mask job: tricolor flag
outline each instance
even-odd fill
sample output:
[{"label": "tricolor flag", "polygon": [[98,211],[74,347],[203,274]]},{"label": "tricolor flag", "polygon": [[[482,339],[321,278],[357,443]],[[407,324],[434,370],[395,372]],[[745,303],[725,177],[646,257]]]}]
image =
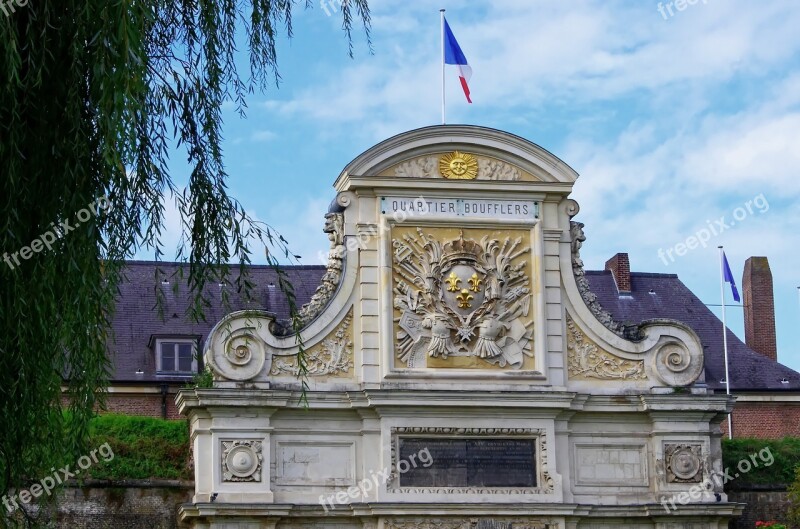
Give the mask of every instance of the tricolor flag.
[{"label": "tricolor flag", "polygon": [[740,302],[740,296],[738,291],[728,262],[725,254],[723,250],[722,257],[723,277],[725,282],[730,283],[733,297],[736,302]]},{"label": "tricolor flag", "polygon": [[467,60],[445,18],[444,23],[444,64],[457,65],[459,70],[459,78],[468,103],[472,103],[470,96],[470,92],[468,84],[472,74],[472,69],[468,64]]}]

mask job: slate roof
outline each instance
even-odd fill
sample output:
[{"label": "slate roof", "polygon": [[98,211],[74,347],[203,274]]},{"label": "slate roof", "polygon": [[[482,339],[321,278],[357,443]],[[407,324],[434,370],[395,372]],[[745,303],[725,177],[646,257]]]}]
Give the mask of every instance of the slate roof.
[{"label": "slate roof", "polygon": [[[113,322],[114,337],[109,343],[109,353],[112,364],[112,380],[117,383],[186,381],[156,375],[153,339],[157,337],[195,337],[202,348],[212,328],[224,315],[219,285],[209,285],[206,290],[212,305],[205,310],[206,322],[192,324],[186,316],[189,299],[188,292],[175,275],[182,264],[132,261],[127,265],[126,281],[120,285],[117,309]],[[586,271],[587,278],[601,305],[620,321],[636,323],[655,318],[668,318],[684,322],[695,330],[705,347],[706,381],[711,388],[724,391],[724,372],[721,321],[673,274],[632,273],[632,293],[628,296],[619,297],[611,272]],[[800,390],[800,374],[753,351],[729,331],[728,337],[731,380],[732,389],[749,391]],[[229,286],[231,310],[260,309],[275,313],[279,319],[288,317],[288,305],[278,286],[275,270],[265,266],[250,266],[253,302],[248,302],[237,295],[235,286]],[[295,266],[284,268],[295,288],[298,306],[310,300],[325,271],[324,266]],[[156,311],[156,288],[164,292],[163,319]],[[233,285],[238,273],[234,266],[229,284]],[[170,280],[170,284],[162,284],[163,279]],[[179,284],[177,295],[173,289]]]},{"label": "slate roof", "polygon": [[[632,291],[630,295],[619,296],[611,271],[587,271],[586,275],[592,291],[596,294],[601,305],[619,321],[637,324],[650,319],[661,318],[672,319],[686,323],[697,333],[704,347],[706,380],[710,388],[725,391],[725,384],[719,382],[725,379],[722,321],[673,274],[631,273]],[[752,350],[728,329],[728,349],[731,390],[748,391],[800,390],[800,374],[795,371]],[[789,380],[787,385],[781,380]]]},{"label": "slate roof", "polygon": [[[192,323],[186,314],[191,300],[188,289],[176,274],[182,264],[132,261],[127,264],[126,281],[120,284],[117,306],[112,325],[113,333],[108,346],[112,367],[111,379],[115,382],[154,382],[185,381],[185,378],[174,379],[156,375],[155,354],[151,337],[193,337],[197,339],[201,351],[212,328],[225,315],[221,295],[222,288],[228,289],[231,310],[258,309],[274,312],[281,319],[289,316],[288,302],[277,285],[277,273],[268,266],[249,266],[248,280],[252,283],[251,296],[253,301],[248,302],[236,292],[235,282],[238,277],[238,269],[233,267],[228,286],[208,285],[205,290],[212,304],[204,310],[205,322]],[[285,269],[294,287],[299,306],[310,300],[325,271],[325,266],[293,266]],[[156,288],[163,292],[163,319],[156,307]],[[165,278],[170,284],[161,284]],[[136,370],[144,371],[140,376]]]}]

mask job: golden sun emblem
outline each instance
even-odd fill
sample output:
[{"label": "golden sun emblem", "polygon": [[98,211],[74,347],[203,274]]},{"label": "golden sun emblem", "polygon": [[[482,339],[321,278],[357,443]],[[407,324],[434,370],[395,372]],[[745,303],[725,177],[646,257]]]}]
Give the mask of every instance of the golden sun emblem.
[{"label": "golden sun emblem", "polygon": [[456,151],[443,155],[440,159],[439,168],[443,177],[450,179],[474,179],[477,177],[478,169],[477,159],[471,154]]}]

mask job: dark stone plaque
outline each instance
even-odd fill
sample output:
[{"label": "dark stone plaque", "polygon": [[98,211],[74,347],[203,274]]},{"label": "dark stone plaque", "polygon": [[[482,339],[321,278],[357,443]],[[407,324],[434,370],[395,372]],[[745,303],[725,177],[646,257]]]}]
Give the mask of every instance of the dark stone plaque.
[{"label": "dark stone plaque", "polygon": [[[417,461],[417,465],[399,465],[404,472],[399,472],[400,487],[517,487],[532,488],[537,486],[536,480],[535,439],[483,438],[408,438],[400,437],[398,441],[399,445],[399,461],[405,460],[410,462]],[[427,467],[423,466],[419,461],[418,453],[427,450],[433,462]]]}]

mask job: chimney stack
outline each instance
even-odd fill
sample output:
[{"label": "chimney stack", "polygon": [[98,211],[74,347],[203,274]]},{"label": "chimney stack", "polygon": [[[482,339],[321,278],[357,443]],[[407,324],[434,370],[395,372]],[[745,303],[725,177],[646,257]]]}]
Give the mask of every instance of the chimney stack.
[{"label": "chimney stack", "polygon": [[777,351],[773,283],[771,272],[767,257],[749,257],[745,263],[742,283],[743,291],[745,339],[747,345],[755,351],[777,362]]},{"label": "chimney stack", "polygon": [[627,253],[618,253],[605,263],[605,270],[611,272],[614,277],[619,294],[630,294],[631,290],[631,275],[630,270],[629,257]]}]

